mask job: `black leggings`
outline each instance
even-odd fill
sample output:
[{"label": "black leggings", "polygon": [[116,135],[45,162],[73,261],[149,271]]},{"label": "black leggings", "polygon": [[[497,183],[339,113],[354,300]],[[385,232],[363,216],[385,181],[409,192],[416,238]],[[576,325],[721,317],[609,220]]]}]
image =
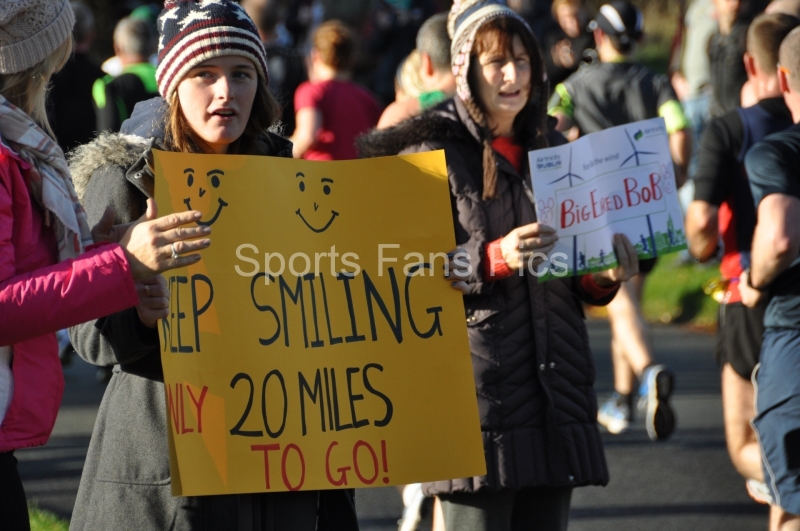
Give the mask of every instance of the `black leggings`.
[{"label": "black leggings", "polygon": [[572,487],[536,487],[495,492],[489,491],[480,491],[476,493],[459,493],[440,495],[446,529],[461,531],[566,531],[568,522]]},{"label": "black leggings", "polygon": [[12,452],[0,453],[0,529],[7,531],[30,531],[30,526],[25,493],[17,468],[17,461]]}]

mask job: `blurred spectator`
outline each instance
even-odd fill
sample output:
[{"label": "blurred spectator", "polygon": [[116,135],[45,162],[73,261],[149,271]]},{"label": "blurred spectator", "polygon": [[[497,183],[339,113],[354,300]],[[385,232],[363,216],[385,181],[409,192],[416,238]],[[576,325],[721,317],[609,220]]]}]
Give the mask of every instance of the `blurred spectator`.
[{"label": "blurred spectator", "polygon": [[293,154],[296,158],[303,158],[311,160],[341,160],[358,158],[354,142],[355,138],[375,126],[380,115],[380,108],[372,95],[364,88],[349,80],[354,54],[354,40],[351,32],[342,22],[330,21],[319,25],[312,38],[312,47],[309,57],[309,80],[300,85],[295,93],[296,129],[291,139],[294,143]]},{"label": "blurred spectator", "polygon": [[427,0],[377,0],[371,23],[371,33],[367,48],[377,62],[372,69],[370,86],[383,106],[388,104],[394,100],[394,76],[397,68],[414,48],[417,33],[423,21],[433,14],[433,9]]},{"label": "blurred spectator", "polygon": [[92,96],[92,84],[103,75],[102,70],[88,56],[95,36],[95,25],[93,13],[86,5],[80,2],[71,2],[76,19],[73,33],[75,42],[73,55],[61,71],[52,76],[49,98],[49,115],[56,139],[65,153],[80,145],[87,143],[94,137],[96,122]]},{"label": "blurred spectator", "polygon": [[554,0],[552,7],[552,13],[554,21],[545,32],[542,43],[544,57],[550,86],[554,87],[565,80],[572,73],[577,70],[581,62],[585,59],[584,54],[586,50],[594,48],[595,44],[592,33],[587,30],[587,26],[590,20],[589,14],[582,0]]},{"label": "blurred spectator", "polygon": [[269,86],[282,108],[282,135],[291,136],[295,128],[295,110],[293,96],[299,85],[307,79],[304,55],[301,49],[295,46],[291,35],[286,28],[285,23],[289,9],[285,0],[242,0],[241,4],[256,25],[266,50],[270,75]]},{"label": "blurred spectator", "polygon": [[[138,6],[131,12],[128,18],[146,21],[145,22],[150,26],[154,39],[158,32],[158,24],[157,26],[158,17],[162,10],[163,6],[153,3]],[[151,54],[148,59],[155,67],[158,64],[157,43],[154,43]]]},{"label": "blurred spectator", "polygon": [[394,103],[389,106],[391,107],[397,103],[417,99],[424,91],[424,87],[421,77],[421,65],[422,67],[421,55],[417,49],[414,49],[402,63],[398,68],[395,81],[395,91],[396,95]]},{"label": "blurred spectator", "polygon": [[709,109],[711,94],[708,48],[711,37],[718,31],[719,26],[714,16],[714,0],[690,0],[688,8],[683,19],[682,37],[677,55],[679,59],[677,67],[671,77],[673,87],[693,128],[693,139],[698,143],[704,126],[709,117]]},{"label": "blurred spectator", "polygon": [[554,21],[551,15],[551,0],[508,0],[507,5],[513,10],[519,14],[527,21],[538,41],[541,43],[547,30]]},{"label": "blurred spectator", "polygon": [[324,21],[333,20],[338,20],[346,25],[358,34],[362,33],[371,13],[372,0],[321,0]]},{"label": "blurred spectator", "polygon": [[322,16],[322,7],[320,3],[312,0],[294,0],[289,3],[287,16],[285,25],[287,30],[292,37],[292,41],[299,47],[302,47],[306,42],[313,27],[321,22]]},{"label": "blurred spectator", "polygon": [[418,114],[431,107],[453,96],[455,92],[455,81],[450,64],[450,40],[447,30],[447,16],[444,12],[429,18],[422,26],[418,32],[416,40],[419,63],[417,74],[421,87],[420,93],[400,101],[396,101],[387,107],[380,119],[378,127],[383,128],[389,127]]},{"label": "blurred spectator", "polygon": [[743,61],[746,44],[746,36],[750,20],[743,3],[738,0],[712,0],[717,11],[718,30],[710,39],[708,50],[710,66],[710,79],[712,90],[712,98],[710,104],[710,116],[720,116],[740,106],[740,94],[747,77]]},{"label": "blurred spectator", "polygon": [[126,17],[118,22],[114,34],[114,42],[115,56],[119,58],[122,70],[119,76],[108,75],[95,81],[92,91],[96,108],[97,131],[105,131],[118,132],[122,124],[130,115],[136,103],[158,96],[156,80],[156,69],[149,61],[155,42],[154,35],[148,21]]}]

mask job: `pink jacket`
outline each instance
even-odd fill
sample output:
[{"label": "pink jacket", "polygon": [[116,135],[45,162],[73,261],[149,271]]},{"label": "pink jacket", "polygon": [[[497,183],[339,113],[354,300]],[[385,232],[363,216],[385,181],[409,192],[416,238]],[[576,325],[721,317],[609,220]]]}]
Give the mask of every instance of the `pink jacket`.
[{"label": "pink jacket", "polygon": [[117,244],[96,246],[77,259],[58,262],[55,237],[51,228],[45,225],[42,209],[32,203],[26,183],[29,166],[13,152],[0,144],[0,346],[11,346],[14,389],[10,406],[0,427],[0,452],[45,444],[53,428],[63,392],[64,383],[54,331],[138,305],[138,299],[129,265],[122,249]]}]

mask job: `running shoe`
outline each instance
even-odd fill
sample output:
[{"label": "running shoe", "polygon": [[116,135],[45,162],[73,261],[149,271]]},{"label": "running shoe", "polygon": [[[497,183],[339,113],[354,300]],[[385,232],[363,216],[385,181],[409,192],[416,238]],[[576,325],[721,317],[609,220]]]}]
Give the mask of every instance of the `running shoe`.
[{"label": "running shoe", "polygon": [[750,497],[755,501],[761,504],[769,505],[773,505],[773,499],[768,487],[765,483],[754,479],[748,479],[746,482],[746,489]]},{"label": "running shoe", "polygon": [[632,420],[632,415],[629,396],[621,395],[620,393],[614,392],[610,398],[598,409],[598,423],[605,427],[609,433],[616,435],[627,431]]},{"label": "running shoe", "polygon": [[648,435],[652,441],[667,439],[674,431],[676,422],[674,413],[668,401],[673,391],[675,379],[674,373],[662,365],[654,365],[645,369],[642,375],[639,392],[640,398],[640,407],[646,411],[645,422]]}]

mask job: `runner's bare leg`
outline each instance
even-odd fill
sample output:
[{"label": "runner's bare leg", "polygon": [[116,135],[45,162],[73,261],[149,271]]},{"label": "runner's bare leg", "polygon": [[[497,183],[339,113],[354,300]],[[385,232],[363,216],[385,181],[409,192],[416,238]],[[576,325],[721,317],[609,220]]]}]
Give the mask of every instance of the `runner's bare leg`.
[{"label": "runner's bare leg", "polygon": [[753,384],[736,373],[730,364],[726,363],[723,367],[721,379],[723,414],[728,451],[733,465],[742,476],[748,479],[753,479],[764,482],[761,455],[756,436],[750,422],[755,415],[754,402],[754,389]]}]

